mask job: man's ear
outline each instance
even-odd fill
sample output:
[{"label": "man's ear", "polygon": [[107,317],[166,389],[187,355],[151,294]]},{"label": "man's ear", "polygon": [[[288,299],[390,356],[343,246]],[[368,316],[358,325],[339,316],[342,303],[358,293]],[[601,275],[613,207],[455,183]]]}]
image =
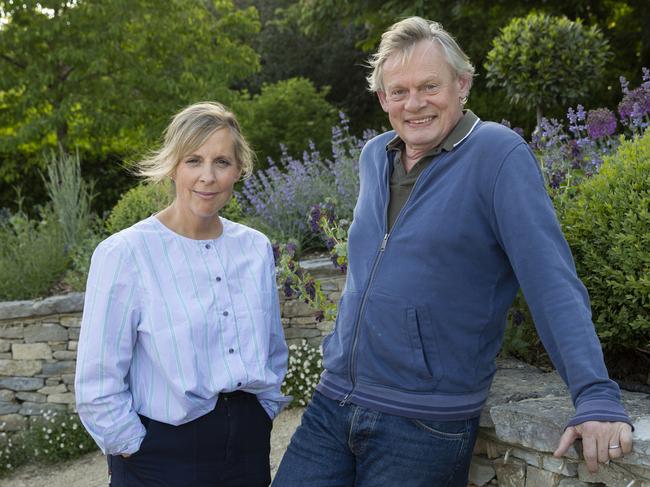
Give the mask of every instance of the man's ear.
[{"label": "man's ear", "polygon": [[377,91],[376,93],[378,97],[381,106],[383,110],[387,113],[388,113],[388,103],[385,92],[383,91]]}]

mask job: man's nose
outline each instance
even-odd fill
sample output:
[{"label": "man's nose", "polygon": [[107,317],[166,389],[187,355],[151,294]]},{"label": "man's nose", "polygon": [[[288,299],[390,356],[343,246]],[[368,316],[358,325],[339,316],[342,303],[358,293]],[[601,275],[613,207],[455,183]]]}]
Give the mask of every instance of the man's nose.
[{"label": "man's nose", "polygon": [[405,109],[409,111],[416,111],[423,107],[425,102],[424,97],[419,90],[410,90],[408,94],[407,98],[405,102]]}]

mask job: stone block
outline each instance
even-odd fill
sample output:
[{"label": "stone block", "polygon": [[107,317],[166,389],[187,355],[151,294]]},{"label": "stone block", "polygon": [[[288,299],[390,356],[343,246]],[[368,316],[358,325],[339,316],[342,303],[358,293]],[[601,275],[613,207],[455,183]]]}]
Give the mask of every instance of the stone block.
[{"label": "stone block", "polygon": [[42,371],[42,362],[38,360],[14,360],[0,359],[0,376],[21,376],[28,377],[36,375]]},{"label": "stone block", "polygon": [[298,299],[292,299],[285,302],[284,307],[283,315],[285,318],[308,317],[314,317],[316,313],[314,309],[303,301]]},{"label": "stone block", "polygon": [[0,359],[5,359],[9,360],[13,358],[11,352],[0,352]]},{"label": "stone block", "polygon": [[619,465],[612,462],[607,465],[599,465],[598,471],[594,473],[589,472],[585,463],[583,462],[578,465],[578,477],[581,481],[594,483],[599,482],[604,484],[608,487],[628,487],[634,480],[633,487],[650,487],[650,470],[643,468]]},{"label": "stone block", "polygon": [[333,302],[338,304],[342,294],[341,292],[333,292],[327,296],[329,300]]},{"label": "stone block", "polygon": [[565,478],[559,481],[558,487],[594,487],[594,485],[583,482],[578,479],[574,478]]},{"label": "stone block", "polygon": [[63,374],[62,377],[63,383],[67,385],[69,385],[74,384],[75,380],[75,374]]},{"label": "stone block", "polygon": [[67,411],[67,404],[45,403],[40,403],[24,402],[21,406],[19,413],[24,416],[39,416],[50,412],[63,411]]},{"label": "stone block", "polygon": [[61,383],[61,379],[58,377],[48,377],[50,378],[46,378],[45,383],[46,386],[55,386]]},{"label": "stone block", "polygon": [[[2,324],[0,327],[0,338],[7,339],[24,339],[24,327],[21,325],[8,325]],[[3,303],[0,303],[1,307]]]},{"label": "stone block", "polygon": [[81,312],[83,308],[84,293],[78,292],[64,295],[54,296],[43,299],[5,302],[0,303],[0,320],[9,319],[38,316],[44,316],[64,313],[68,314]]},{"label": "stone block", "polygon": [[40,378],[28,377],[12,377],[8,378],[4,377],[0,377],[0,387],[3,388],[9,389],[13,391],[31,391],[36,390],[44,386],[44,379]]},{"label": "stone block", "polygon": [[75,395],[69,391],[64,393],[52,394],[47,397],[47,403],[66,404],[71,404],[75,403]]},{"label": "stone block", "polygon": [[81,325],[81,317],[80,315],[77,315],[73,316],[62,316],[59,321],[61,325],[67,328],[76,327],[80,327]]},{"label": "stone block", "polygon": [[0,353],[10,352],[12,343],[15,343],[9,340],[1,339],[0,339]]},{"label": "stone block", "polygon": [[61,350],[63,351],[57,351],[53,353],[53,355],[54,359],[59,360],[65,361],[70,360],[76,360],[77,354],[75,351]]},{"label": "stone block", "polygon": [[322,342],[322,336],[318,335],[320,336],[312,337],[307,339],[307,344],[311,346],[312,347],[316,348],[320,347],[320,346]]},{"label": "stone block", "polygon": [[24,430],[26,428],[27,422],[26,418],[19,414],[9,414],[5,415],[0,415],[0,431],[7,432]]},{"label": "stone block", "polygon": [[528,465],[526,475],[526,482],[525,487],[557,487],[562,477],[557,474]]},{"label": "stone block", "polygon": [[68,331],[68,338],[71,340],[78,340],[80,335],[80,328],[69,328]]},{"label": "stone block", "polygon": [[515,459],[509,456],[507,460],[503,458],[498,459],[493,462],[493,466],[496,472],[499,487],[525,487],[526,483],[526,463],[520,460]]},{"label": "stone block", "polygon": [[20,408],[20,405],[16,403],[12,402],[0,402],[0,415],[5,415],[18,412]]},{"label": "stone block", "polygon": [[46,376],[59,376],[63,374],[74,373],[75,371],[76,361],[59,361],[57,362],[47,362],[43,364],[42,369],[42,374]]},{"label": "stone block", "polygon": [[316,324],[317,329],[321,331],[321,333],[326,334],[327,334],[331,333],[334,329],[335,322],[333,321],[322,321],[322,322]]},{"label": "stone block", "polygon": [[0,401],[3,402],[10,402],[14,401],[15,396],[15,392],[11,390],[6,389],[2,389],[1,391],[0,389]]},{"label": "stone block", "polygon": [[321,282],[321,291],[327,294],[328,293],[339,291],[339,287],[337,282],[334,280],[325,280]]},{"label": "stone block", "polygon": [[74,340],[70,340],[68,343],[68,350],[73,351],[77,351],[78,349],[78,341]]},{"label": "stone block", "polygon": [[14,360],[34,360],[43,359],[47,360],[52,358],[52,349],[45,343],[27,343],[23,344],[15,343],[12,346],[12,355]]},{"label": "stone block", "polygon": [[496,473],[491,461],[485,458],[478,456],[473,456],[470,466],[469,473],[469,481],[478,487],[486,485],[495,477]]},{"label": "stone block", "polygon": [[42,323],[40,324],[35,324],[25,327],[24,336],[25,342],[29,343],[40,342],[46,342],[53,341],[51,342],[68,341],[68,330],[57,323]]},{"label": "stone block", "polygon": [[[490,415],[493,422],[496,434],[500,441],[511,444],[524,447],[543,452],[550,452],[554,451],[567,422],[574,413],[574,409],[569,397],[551,397],[536,399],[527,399],[518,402],[493,406],[490,411]],[[578,458],[578,453],[572,446],[566,454],[571,458]]]},{"label": "stone block", "polygon": [[303,338],[320,337],[321,333],[319,330],[311,328],[300,328],[291,326],[293,327],[284,330],[285,337],[286,339]]},{"label": "stone block", "polygon": [[67,389],[66,385],[62,384],[56,384],[58,385],[48,386],[44,387],[38,390],[38,393],[41,394],[48,396],[52,394],[58,394],[63,393],[67,391]]},{"label": "stone block", "polygon": [[574,461],[570,461],[567,459],[558,459],[554,457],[549,453],[544,453],[521,448],[513,447],[510,454],[518,458],[523,460],[530,465],[545,470],[560,474],[566,476],[572,477],[577,475],[577,465]]},{"label": "stone block", "polygon": [[48,345],[51,347],[52,351],[66,351],[67,349],[67,342],[48,342]]},{"label": "stone block", "polygon": [[290,322],[292,326],[297,326],[301,328],[316,328],[316,320],[313,316],[311,317],[301,317],[291,318]]},{"label": "stone block", "polygon": [[46,402],[46,395],[35,392],[17,392],[16,397],[20,400],[26,402],[42,403]]}]

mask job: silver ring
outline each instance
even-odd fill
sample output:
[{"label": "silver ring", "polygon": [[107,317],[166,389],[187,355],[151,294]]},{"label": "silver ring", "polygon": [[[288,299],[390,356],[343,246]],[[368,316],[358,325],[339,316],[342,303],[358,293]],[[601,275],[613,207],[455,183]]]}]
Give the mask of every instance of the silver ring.
[{"label": "silver ring", "polygon": [[622,447],[619,445],[611,445],[613,446],[609,446],[608,449],[618,449]]}]

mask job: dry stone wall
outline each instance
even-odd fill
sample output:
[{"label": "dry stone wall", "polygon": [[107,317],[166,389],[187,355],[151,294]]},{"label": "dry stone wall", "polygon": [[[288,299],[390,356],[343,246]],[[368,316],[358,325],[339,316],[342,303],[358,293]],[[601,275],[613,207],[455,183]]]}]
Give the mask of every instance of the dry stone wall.
[{"label": "dry stone wall", "polygon": [[[623,459],[601,467],[597,475],[588,472],[578,450],[573,449],[565,460],[554,459],[552,453],[567,421],[574,412],[566,388],[556,373],[546,373],[516,361],[500,361],[489,398],[481,417],[481,427],[469,478],[474,486],[529,487],[650,487],[650,394],[622,392],[624,403],[634,422],[635,451]],[[47,409],[74,412],[74,372],[83,303],[82,292],[40,300],[0,303],[0,433],[11,434],[26,428],[30,419],[42,415]],[[313,310],[299,300],[281,298],[282,319],[287,343],[298,344],[305,340],[316,347],[332,329],[332,322],[315,322]],[[334,269],[326,258],[303,263],[304,267],[321,280],[323,290],[334,302],[339,299],[345,278]]]}]

